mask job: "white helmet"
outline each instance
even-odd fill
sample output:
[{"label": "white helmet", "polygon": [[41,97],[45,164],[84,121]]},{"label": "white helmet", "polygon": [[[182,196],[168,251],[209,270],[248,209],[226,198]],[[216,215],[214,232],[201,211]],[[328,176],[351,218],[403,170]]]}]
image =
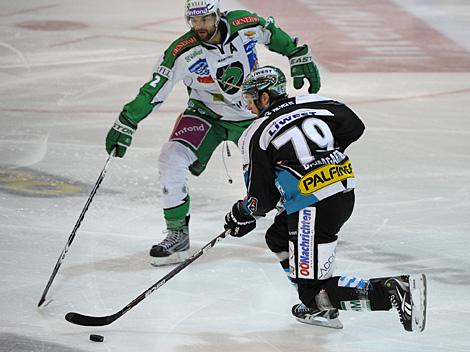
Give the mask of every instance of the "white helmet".
[{"label": "white helmet", "polygon": [[219,9],[219,0],[186,0],[185,9],[185,14],[186,18],[198,16],[204,16],[215,13],[218,17]]}]

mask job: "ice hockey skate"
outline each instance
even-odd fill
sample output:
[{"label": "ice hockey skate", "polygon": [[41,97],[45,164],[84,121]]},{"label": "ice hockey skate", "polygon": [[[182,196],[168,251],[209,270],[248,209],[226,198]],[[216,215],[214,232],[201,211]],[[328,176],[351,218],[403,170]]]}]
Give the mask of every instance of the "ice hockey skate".
[{"label": "ice hockey skate", "polygon": [[342,329],[343,325],[339,319],[339,313],[338,309],[334,308],[326,310],[320,310],[316,308],[307,308],[304,304],[300,303],[293,306],[292,309],[292,313],[296,319],[300,322],[307,324],[337,329]]},{"label": "ice hockey skate", "polygon": [[162,266],[180,263],[187,259],[189,256],[189,250],[190,244],[188,226],[184,226],[183,228],[175,230],[166,230],[167,234],[164,240],[158,244],[153,246],[150,251],[151,263],[154,266]]},{"label": "ice hockey skate", "polygon": [[390,278],[385,281],[384,285],[390,297],[391,304],[397,309],[401,321],[406,331],[416,331],[421,332],[425,329],[426,317],[426,277],[423,273],[415,276],[410,276],[406,275]]}]

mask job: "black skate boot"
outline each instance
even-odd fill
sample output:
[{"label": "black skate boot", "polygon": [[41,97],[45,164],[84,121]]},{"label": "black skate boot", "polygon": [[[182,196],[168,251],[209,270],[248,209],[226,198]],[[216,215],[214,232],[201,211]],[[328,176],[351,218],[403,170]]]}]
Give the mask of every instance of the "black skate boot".
[{"label": "black skate boot", "polygon": [[189,256],[189,248],[190,246],[188,225],[185,225],[181,229],[171,230],[166,230],[167,235],[163,241],[156,245],[153,245],[150,251],[150,255],[152,258],[151,264],[155,266],[161,266],[180,263],[187,259]]},{"label": "black skate boot", "polygon": [[325,310],[320,310],[317,308],[311,308],[307,307],[302,303],[292,306],[292,313],[296,319],[300,322],[307,324],[338,329],[342,329],[343,325],[339,319],[339,313],[338,309],[334,308],[329,309]]},{"label": "black skate boot", "polygon": [[386,291],[389,295],[392,306],[394,306],[398,312],[401,321],[406,331],[423,331],[425,327],[426,317],[426,278],[424,274],[414,276],[404,275],[390,278],[385,281],[384,286]]}]

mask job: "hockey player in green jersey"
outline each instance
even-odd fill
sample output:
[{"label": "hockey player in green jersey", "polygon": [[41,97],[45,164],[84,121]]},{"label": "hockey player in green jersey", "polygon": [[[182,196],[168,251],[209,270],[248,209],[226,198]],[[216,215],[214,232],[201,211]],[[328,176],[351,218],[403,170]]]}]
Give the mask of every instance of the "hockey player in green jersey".
[{"label": "hockey player in green jersey", "polygon": [[297,41],[277,26],[272,17],[265,19],[253,13],[242,10],[223,12],[219,9],[219,0],[185,0],[185,14],[190,30],[172,43],[163,54],[155,66],[152,79],[142,86],[137,97],[125,106],[106,137],[106,149],[109,154],[114,150],[117,157],[123,157],[140,122],[163,103],[176,83],[181,81],[187,86],[189,97],[186,108],[178,117],[168,142],[163,145],[159,159],[159,174],[162,191],[163,212],[166,223],[166,237],[150,249],[153,265],[163,265],[181,262],[187,257],[190,243],[188,230],[190,202],[187,185],[190,172],[197,177],[203,172],[214,150],[223,140],[236,142],[255,116],[246,109],[242,99],[240,87],[245,78],[258,64],[256,45],[263,44],[271,51],[281,54],[289,59],[295,89],[301,89],[306,79],[309,83],[309,93],[316,93],[320,88],[319,74],[307,45],[297,45]]}]

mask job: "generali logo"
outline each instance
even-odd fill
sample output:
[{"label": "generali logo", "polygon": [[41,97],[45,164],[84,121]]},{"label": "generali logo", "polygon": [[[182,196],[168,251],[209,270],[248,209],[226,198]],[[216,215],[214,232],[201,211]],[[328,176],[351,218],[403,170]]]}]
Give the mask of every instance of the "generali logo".
[{"label": "generali logo", "polygon": [[259,22],[259,18],[255,16],[247,16],[237,19],[233,20],[232,23],[233,25],[238,26],[245,25],[243,24],[257,23]]},{"label": "generali logo", "polygon": [[172,55],[175,57],[186,47],[197,42],[197,38],[195,37],[190,37],[190,38],[183,40],[176,45],[172,52]]}]

